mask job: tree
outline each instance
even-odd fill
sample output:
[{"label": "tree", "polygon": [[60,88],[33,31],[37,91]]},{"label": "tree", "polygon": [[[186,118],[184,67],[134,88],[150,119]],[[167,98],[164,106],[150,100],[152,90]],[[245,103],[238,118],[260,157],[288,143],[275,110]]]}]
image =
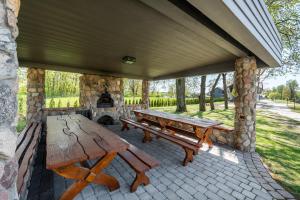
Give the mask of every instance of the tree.
[{"label": "tree", "polygon": [[215,89],[219,80],[221,76],[221,74],[219,74],[215,80],[211,88],[210,95],[210,104],[211,110],[215,110],[214,101],[214,97]]},{"label": "tree", "polygon": [[228,99],[227,86],[226,77],[226,73],[222,73],[223,83],[224,97],[224,105],[225,109],[228,109]]},{"label": "tree", "polygon": [[180,78],[176,79],[176,91],[177,105],[176,112],[186,112],[187,110],[186,111],[185,94],[185,78]]},{"label": "tree", "polygon": [[289,88],[290,94],[290,99],[292,99],[296,98],[296,91],[299,86],[296,80],[291,80],[287,82],[287,87]]},{"label": "tree", "polygon": [[285,86],[284,85],[280,85],[278,86],[277,87],[277,91],[279,94],[281,101],[283,98],[283,93]]},{"label": "tree", "polygon": [[201,89],[199,99],[199,110],[201,111],[205,111],[206,109],[205,103],[206,103],[205,93],[206,85],[206,75],[202,76],[201,77]]}]

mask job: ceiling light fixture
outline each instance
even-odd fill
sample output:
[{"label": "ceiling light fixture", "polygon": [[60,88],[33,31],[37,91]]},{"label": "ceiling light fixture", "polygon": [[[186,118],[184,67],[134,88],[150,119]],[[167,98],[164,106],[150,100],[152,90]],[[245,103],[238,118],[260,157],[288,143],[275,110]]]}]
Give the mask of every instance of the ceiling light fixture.
[{"label": "ceiling light fixture", "polygon": [[127,64],[134,64],[136,62],[136,58],[134,57],[128,56],[124,56],[122,59],[122,63]]}]

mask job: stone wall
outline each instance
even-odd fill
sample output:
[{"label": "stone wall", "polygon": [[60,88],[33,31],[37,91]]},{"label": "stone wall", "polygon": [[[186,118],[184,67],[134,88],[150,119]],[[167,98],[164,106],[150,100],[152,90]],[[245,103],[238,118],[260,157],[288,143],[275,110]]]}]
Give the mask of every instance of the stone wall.
[{"label": "stone wall", "polygon": [[[80,97],[79,101],[81,107],[83,107],[91,109],[93,114],[93,120],[97,120],[99,118],[104,115],[108,115],[117,120],[123,115],[124,109],[123,85],[123,80],[120,78],[110,76],[88,75],[82,75],[80,78]],[[97,108],[97,101],[100,95],[105,92],[105,86],[107,83],[107,90],[111,95],[111,96],[114,101],[114,107],[106,108]]]},{"label": "stone wall", "polygon": [[16,180],[18,165],[14,158],[17,136],[16,132],[17,110],[17,92],[18,88],[17,73],[18,66],[19,66],[17,58],[16,43],[15,41],[18,34],[17,17],[19,11],[20,1],[18,0],[8,0],[4,1],[0,1],[0,200],[10,200],[17,199],[18,197],[16,189]]},{"label": "stone wall", "polygon": [[148,80],[143,80],[142,83],[142,105],[144,105],[144,109],[148,109],[149,107],[149,86],[150,84]]},{"label": "stone wall", "polygon": [[45,104],[45,69],[28,68],[27,73],[27,123],[32,122],[38,122],[42,120],[42,110]]},{"label": "stone wall", "polygon": [[256,71],[257,67],[256,65],[256,61],[254,57],[244,57],[236,60],[235,67],[235,73],[234,77],[235,81],[234,85],[235,89],[237,95],[234,101],[235,105],[235,128],[236,144],[236,148],[241,150],[251,152],[255,151],[256,143],[256,129],[255,131],[256,123]]}]

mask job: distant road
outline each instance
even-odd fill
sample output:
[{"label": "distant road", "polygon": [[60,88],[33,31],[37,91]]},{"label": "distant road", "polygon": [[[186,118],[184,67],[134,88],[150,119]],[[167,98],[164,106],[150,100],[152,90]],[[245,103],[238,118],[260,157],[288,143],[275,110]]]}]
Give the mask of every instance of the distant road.
[{"label": "distant road", "polygon": [[285,117],[287,117],[297,121],[300,122],[300,113],[295,112],[293,111],[284,104],[282,103],[275,103],[269,100],[260,100],[257,104],[257,108],[269,109],[267,110],[276,113]]}]

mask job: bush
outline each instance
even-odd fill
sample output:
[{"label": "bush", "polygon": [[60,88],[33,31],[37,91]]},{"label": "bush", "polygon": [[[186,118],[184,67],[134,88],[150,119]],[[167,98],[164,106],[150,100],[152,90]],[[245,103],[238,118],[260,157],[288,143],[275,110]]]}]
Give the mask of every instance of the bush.
[{"label": "bush", "polygon": [[57,107],[59,108],[62,107],[61,104],[61,100],[59,98],[58,105]]},{"label": "bush", "polygon": [[23,111],[24,113],[24,107],[23,109],[24,101],[24,100],[21,96],[19,99],[19,106],[18,104],[19,108],[19,113],[24,114]]},{"label": "bush", "polygon": [[70,106],[70,102],[68,100],[67,102],[67,108],[71,107]]},{"label": "bush", "polygon": [[50,100],[49,107],[50,108],[55,108],[55,100],[53,98]]},{"label": "bush", "polygon": [[78,101],[77,100],[75,101],[73,106],[76,107],[78,107]]}]

